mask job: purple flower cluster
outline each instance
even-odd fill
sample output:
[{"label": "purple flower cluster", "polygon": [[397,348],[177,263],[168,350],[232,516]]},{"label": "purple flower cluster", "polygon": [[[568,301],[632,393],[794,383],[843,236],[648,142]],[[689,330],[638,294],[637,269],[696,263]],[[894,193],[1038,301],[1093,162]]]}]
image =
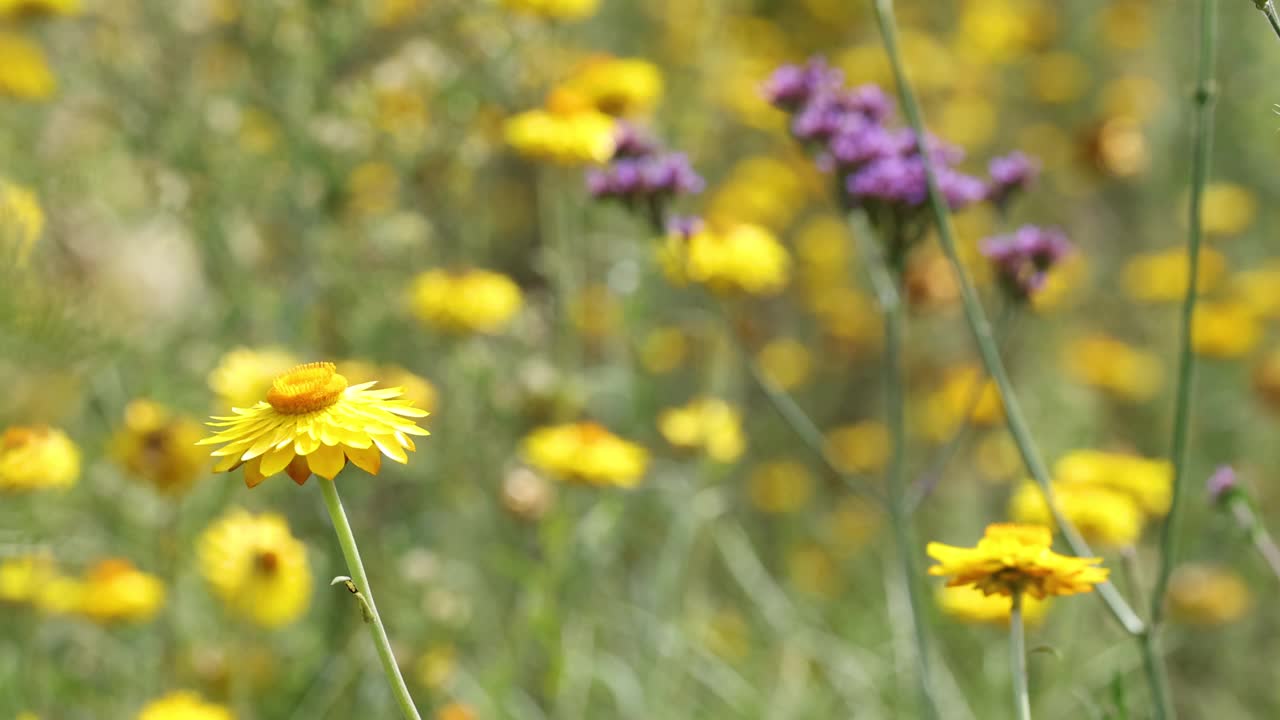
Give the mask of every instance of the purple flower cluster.
[{"label": "purple flower cluster", "polygon": [[1005,156],[995,158],[990,161],[988,169],[991,179],[987,189],[987,199],[1000,208],[1005,208],[1013,197],[1033,184],[1039,175],[1039,164],[1023,153],[1015,151]]},{"label": "purple flower cluster", "polygon": [[650,221],[660,227],[666,205],[677,196],[697,194],[703,190],[705,183],[693,168],[685,154],[664,151],[653,138],[634,126],[624,123],[619,126],[613,158],[608,166],[588,171],[586,178],[587,189],[594,198],[619,200],[632,209],[641,208],[648,212]]},{"label": "purple flower cluster", "polygon": [[999,282],[1012,297],[1021,300],[1029,299],[1042,287],[1049,270],[1072,252],[1074,248],[1062,231],[1026,225],[1010,235],[993,237],[982,242],[981,252],[994,266]]}]

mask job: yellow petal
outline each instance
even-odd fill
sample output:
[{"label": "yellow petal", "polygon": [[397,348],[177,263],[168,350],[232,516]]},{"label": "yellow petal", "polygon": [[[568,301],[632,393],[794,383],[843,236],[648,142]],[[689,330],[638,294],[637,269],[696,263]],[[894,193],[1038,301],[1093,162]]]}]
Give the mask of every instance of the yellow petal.
[{"label": "yellow petal", "polygon": [[245,471],[245,481],[248,488],[253,488],[262,482],[265,478],[260,469],[260,460],[255,459],[246,463],[244,467]]},{"label": "yellow petal", "polygon": [[314,452],[307,456],[309,467],[313,473],[322,477],[333,480],[346,464],[342,446],[321,445]]},{"label": "yellow petal", "polygon": [[362,448],[348,447],[344,448],[347,458],[358,467],[371,475],[376,475],[379,473],[381,464],[381,455],[377,449],[371,446],[367,448]]},{"label": "yellow petal", "polygon": [[407,464],[408,458],[404,450],[396,444],[391,442],[384,442],[382,438],[374,437],[373,440],[381,451],[388,457],[402,464]]},{"label": "yellow petal", "polygon": [[284,446],[286,447],[273,449],[261,456],[261,465],[260,470],[265,477],[269,477],[278,473],[284,470],[294,458],[295,454],[291,446]]}]

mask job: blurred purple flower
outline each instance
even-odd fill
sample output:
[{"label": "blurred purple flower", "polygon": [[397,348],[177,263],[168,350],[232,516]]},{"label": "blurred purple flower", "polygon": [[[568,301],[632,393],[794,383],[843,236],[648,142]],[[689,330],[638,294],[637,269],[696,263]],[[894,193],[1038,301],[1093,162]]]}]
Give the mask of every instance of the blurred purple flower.
[{"label": "blurred purple flower", "polygon": [[1002,286],[1017,299],[1024,300],[1029,298],[1043,286],[1048,271],[1073,251],[1073,246],[1061,230],[1026,225],[1009,235],[995,237],[982,241],[981,253],[992,262]]},{"label": "blurred purple flower", "polygon": [[649,156],[660,150],[657,141],[644,129],[634,124],[626,122],[620,122],[616,129],[614,158],[635,158]]},{"label": "blurred purple flower", "polygon": [[1237,476],[1234,468],[1228,465],[1224,465],[1217,468],[1207,481],[1207,488],[1212,502],[1216,504],[1222,502],[1231,494],[1238,490]]},{"label": "blurred purple flower", "polygon": [[1021,152],[1015,151],[1007,155],[992,159],[989,164],[989,170],[991,181],[987,189],[987,199],[1000,207],[1005,207],[1012,197],[1019,192],[1024,191],[1037,179],[1040,170],[1038,162]]},{"label": "blurred purple flower", "polygon": [[766,81],[763,87],[763,94],[768,101],[775,106],[788,111],[794,111],[808,104],[814,96],[839,87],[843,81],[842,73],[838,70],[830,68],[822,57],[815,57],[803,65],[785,65],[778,68]]},{"label": "blurred purple flower", "polygon": [[592,196],[600,199],[611,198],[633,201],[660,196],[696,194],[703,189],[705,182],[692,168],[686,155],[679,153],[665,153],[642,157],[617,159],[606,168],[589,170],[587,177],[587,187]]},{"label": "blurred purple flower", "polygon": [[[874,200],[914,207],[923,205],[928,196],[928,188],[923,160],[918,154],[909,156],[889,156],[872,161],[849,177],[847,181],[847,189],[852,198],[859,202]],[[944,165],[934,167],[939,187],[952,211],[957,210],[982,200],[986,186],[981,180],[964,174]]]}]

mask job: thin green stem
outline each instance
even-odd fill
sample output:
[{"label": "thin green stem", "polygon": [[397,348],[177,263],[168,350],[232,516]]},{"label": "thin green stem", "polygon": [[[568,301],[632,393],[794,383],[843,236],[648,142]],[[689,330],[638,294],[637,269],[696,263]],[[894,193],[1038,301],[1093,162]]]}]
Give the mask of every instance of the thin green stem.
[{"label": "thin green stem", "polygon": [[395,659],[388,636],[382,623],[357,545],[334,482],[321,477],[314,477],[315,481],[320,485],[325,503],[331,519],[348,568],[354,582],[367,603],[368,614],[367,623],[384,671],[398,705],[406,720],[421,720]]},{"label": "thin green stem", "polygon": [[[930,206],[937,223],[940,243],[954,269],[960,285],[961,298],[967,322],[975,338],[983,363],[996,385],[1003,404],[1011,435],[1029,472],[1040,488],[1052,515],[1073,554],[1082,557],[1093,557],[1093,552],[1078,531],[1062,513],[1053,495],[1050,474],[1032,436],[1002,359],[989,322],[972,281],[960,259],[946,201],[939,189],[935,169],[929,153],[921,153],[927,181]],[[889,56],[903,106],[911,126],[919,139],[925,137],[923,115],[906,76],[891,0],[873,0],[882,38]],[[1111,613],[1128,633],[1140,636],[1146,626],[1111,583],[1097,585],[1097,592]]]},{"label": "thin green stem", "polygon": [[1230,509],[1241,528],[1245,530],[1255,548],[1261,556],[1277,579],[1280,579],[1280,549],[1267,529],[1258,518],[1247,498],[1239,494],[1230,501]]},{"label": "thin green stem", "polygon": [[1175,717],[1163,654],[1157,634],[1150,629],[1139,637],[1144,672],[1151,690],[1154,720],[1169,720]]},{"label": "thin green stem", "polygon": [[1255,0],[1256,6],[1266,17],[1278,39],[1280,37],[1280,15],[1277,14],[1277,10],[1273,0]]},{"label": "thin green stem", "polygon": [[1010,657],[1014,696],[1015,716],[1016,720],[1030,720],[1031,716],[1026,659],[1022,593],[1015,590],[1012,595],[1012,601],[1010,617]]},{"label": "thin green stem", "polygon": [[1191,405],[1196,369],[1196,359],[1192,345],[1192,327],[1198,295],[1199,261],[1202,238],[1202,210],[1204,190],[1208,177],[1211,157],[1215,99],[1214,76],[1216,52],[1216,0],[1201,0],[1199,51],[1197,82],[1193,98],[1194,119],[1187,255],[1188,279],[1181,315],[1179,361],[1171,455],[1174,465],[1172,496],[1169,513],[1161,529],[1160,558],[1155,586],[1151,599],[1151,625],[1159,627],[1164,615],[1164,601],[1168,583],[1177,555],[1189,461],[1188,442],[1191,418]]}]

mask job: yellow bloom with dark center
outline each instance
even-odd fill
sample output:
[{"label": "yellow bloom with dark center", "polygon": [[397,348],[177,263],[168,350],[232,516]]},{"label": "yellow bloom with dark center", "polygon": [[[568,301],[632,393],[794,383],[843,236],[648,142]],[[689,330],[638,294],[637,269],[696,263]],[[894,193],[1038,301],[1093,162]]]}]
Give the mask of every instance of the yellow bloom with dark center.
[{"label": "yellow bloom with dark center", "polygon": [[0,250],[4,255],[13,254],[19,265],[25,264],[35,243],[41,235],[45,226],[46,219],[37,197],[33,192],[17,184],[0,179]]},{"label": "yellow bloom with dark center", "polygon": [[649,61],[637,58],[617,58],[609,56],[600,56],[589,59],[563,84],[562,88],[581,97],[587,104],[606,115],[622,117],[648,112],[656,103],[663,91],[663,79],[657,67]]},{"label": "yellow bloom with dark center", "polygon": [[417,449],[410,435],[425,436],[429,434],[412,420],[428,415],[401,397],[401,388],[373,388],[374,381],[350,386],[332,363],[317,362],[298,366],[275,378],[265,399],[246,409],[233,408],[233,416],[214,416],[215,434],[199,441],[200,445],[222,445],[211,452],[218,460],[213,470],[226,473],[244,465],[246,483],[250,488],[283,471],[301,486],[313,474],[333,480],[349,461],[374,476],[380,471],[382,454],[404,465],[408,460],[406,452]]},{"label": "yellow bloom with dark center", "polygon": [[67,488],[73,486],[79,478],[81,461],[79,448],[61,431],[47,426],[15,426],[7,429],[0,437],[0,491],[25,491],[54,488]]},{"label": "yellow bloom with dark center", "polygon": [[0,603],[13,604],[24,604],[34,602],[40,590],[57,575],[52,557],[45,554],[35,554],[6,558],[0,561]]},{"label": "yellow bloom with dark center", "polygon": [[56,91],[56,80],[50,68],[43,50],[35,43],[16,33],[0,31],[0,97],[8,96],[21,100],[40,101],[48,98]]},{"label": "yellow bloom with dark center", "polygon": [[1239,358],[1249,353],[1257,344],[1262,335],[1262,328],[1252,308],[1245,303],[1234,301],[1202,302],[1196,306],[1192,328],[1192,343],[1194,351],[1200,355],[1222,359]]},{"label": "yellow bloom with dark center", "polygon": [[421,321],[437,329],[453,333],[497,333],[507,326],[523,305],[523,297],[519,286],[505,274],[482,270],[470,270],[457,272],[435,269],[420,274],[414,279],[410,291],[410,302],[413,313]]},{"label": "yellow bloom with dark center", "polygon": [[234,720],[234,716],[230,710],[223,706],[206,702],[196,693],[188,691],[174,691],[147,704],[137,716],[135,720]]},{"label": "yellow bloom with dark center", "polygon": [[596,10],[599,4],[599,0],[501,0],[503,6],[514,11],[561,20],[577,20],[591,16]]},{"label": "yellow bloom with dark center", "polygon": [[[1144,513],[1132,496],[1112,488],[1096,485],[1054,483],[1054,495],[1056,504],[1067,519],[1091,544],[1106,547],[1129,547],[1136,543],[1143,531]],[[1054,526],[1053,518],[1040,489],[1035,483],[1027,482],[1019,487],[1010,500],[1009,513],[1018,522]]]},{"label": "yellow bloom with dark center", "polygon": [[216,521],[202,533],[198,541],[198,554],[201,574],[230,611],[262,627],[275,628],[295,621],[308,609],[312,588],[312,579],[304,544],[292,535],[284,517],[276,514],[252,514],[242,509],[233,509]]},{"label": "yellow bloom with dark center", "polygon": [[927,554],[939,563],[929,568],[929,575],[949,577],[948,586],[972,585],[986,594],[1011,595],[1016,591],[1038,599],[1058,595],[1066,595],[1090,592],[1095,585],[1106,580],[1109,570],[1097,566],[1101,558],[1078,558],[1057,554],[1051,549],[1052,534],[1048,526],[998,523],[987,526],[983,537],[974,548],[955,547],[936,542],[928,543]]},{"label": "yellow bloom with dark center", "polygon": [[705,397],[696,399],[684,406],[665,410],[658,417],[659,431],[670,444],[683,450],[703,450],[712,460],[727,463],[737,460],[744,452],[746,442],[743,434],[741,415],[735,407],[720,399]]},{"label": "yellow bloom with dark center", "polygon": [[112,558],[101,561],[91,568],[81,582],[81,597],[77,611],[95,622],[104,623],[150,620],[164,605],[166,593],[164,585],[159,578],[141,571],[124,559]]},{"label": "yellow bloom with dark center", "polygon": [[1217,626],[1235,621],[1246,615],[1252,604],[1252,598],[1248,587],[1241,577],[1231,570],[1207,565],[1189,564],[1178,567],[1171,579],[1169,589],[1169,599],[1171,614],[1183,623],[1207,626]]},{"label": "yellow bloom with dark center", "polygon": [[522,444],[524,456],[531,465],[561,476],[567,480],[591,485],[631,487],[639,483],[647,468],[649,454],[643,447],[618,437],[599,424],[590,421],[537,428],[525,437]]},{"label": "yellow bloom with dark center", "polygon": [[221,357],[217,366],[208,376],[209,387],[218,395],[221,403],[227,407],[249,407],[263,398],[271,387],[274,379],[282,373],[299,364],[297,357],[282,348],[273,347],[254,349],[240,347],[232,350]]},{"label": "yellow bloom with dark center", "polygon": [[1148,352],[1129,345],[1117,339],[1101,334],[1094,334],[1073,341],[1064,349],[1063,362],[1067,374],[1077,382],[1100,389],[1120,399],[1135,402],[1150,399],[1160,388],[1163,382],[1163,365],[1158,357]]},{"label": "yellow bloom with dark center", "polygon": [[616,122],[612,117],[593,109],[563,110],[534,109],[513,116],[507,120],[504,130],[506,142],[518,153],[530,159],[568,165],[603,164],[613,156],[616,144]]},{"label": "yellow bloom with dark center", "polygon": [[1147,516],[1160,517],[1167,513],[1171,503],[1173,468],[1169,461],[1128,454],[1084,449],[1073,451],[1061,457],[1054,466],[1054,482],[1065,486],[1078,485],[1089,485],[1109,488],[1129,495]]},{"label": "yellow bloom with dark center", "polygon": [[81,8],[80,0],[0,0],[0,19],[32,19],[57,15],[62,16],[69,16],[77,14]]},{"label": "yellow bloom with dark center", "polygon": [[840,471],[851,474],[874,473],[883,469],[887,462],[892,446],[890,434],[883,423],[868,420],[838,427],[826,433],[826,444],[828,453],[832,461]]},{"label": "yellow bloom with dark center", "polygon": [[775,295],[785,288],[789,278],[790,258],[782,244],[766,229],[753,225],[737,225],[724,233],[703,229],[687,237],[669,236],[659,252],[662,265],[669,280],[682,285],[691,282],[701,284],[718,293],[742,293],[754,295]]},{"label": "yellow bloom with dark center", "polygon": [[[1124,286],[1127,294],[1136,301],[1159,303],[1180,302],[1184,299],[1188,283],[1187,255],[1185,249],[1179,247],[1166,250],[1136,255],[1126,263],[1123,275]],[[1210,248],[1203,248],[1200,254],[1198,288],[1202,294],[1215,288],[1225,276],[1228,263],[1222,254]]]},{"label": "yellow bloom with dark center", "polygon": [[798,511],[808,504],[814,494],[814,480],[807,467],[799,462],[791,460],[778,460],[761,464],[750,475],[748,481],[748,494],[753,506],[762,512],[773,514],[785,514]]},{"label": "yellow bloom with dark center", "polygon": [[[1012,597],[1002,594],[987,594],[972,585],[954,586],[949,585],[939,589],[936,597],[938,605],[944,614],[963,622],[987,624],[1007,625],[1011,615]],[[1042,621],[1049,607],[1049,601],[1029,596],[1024,599],[1022,607],[1024,620],[1027,624],[1034,625]]]},{"label": "yellow bloom with dark center", "polygon": [[207,454],[195,445],[204,435],[203,429],[193,418],[178,414],[151,400],[139,399],[129,403],[125,410],[124,427],[112,438],[111,453],[113,458],[135,478],[146,481],[163,493],[178,494],[185,492],[203,472]]}]

